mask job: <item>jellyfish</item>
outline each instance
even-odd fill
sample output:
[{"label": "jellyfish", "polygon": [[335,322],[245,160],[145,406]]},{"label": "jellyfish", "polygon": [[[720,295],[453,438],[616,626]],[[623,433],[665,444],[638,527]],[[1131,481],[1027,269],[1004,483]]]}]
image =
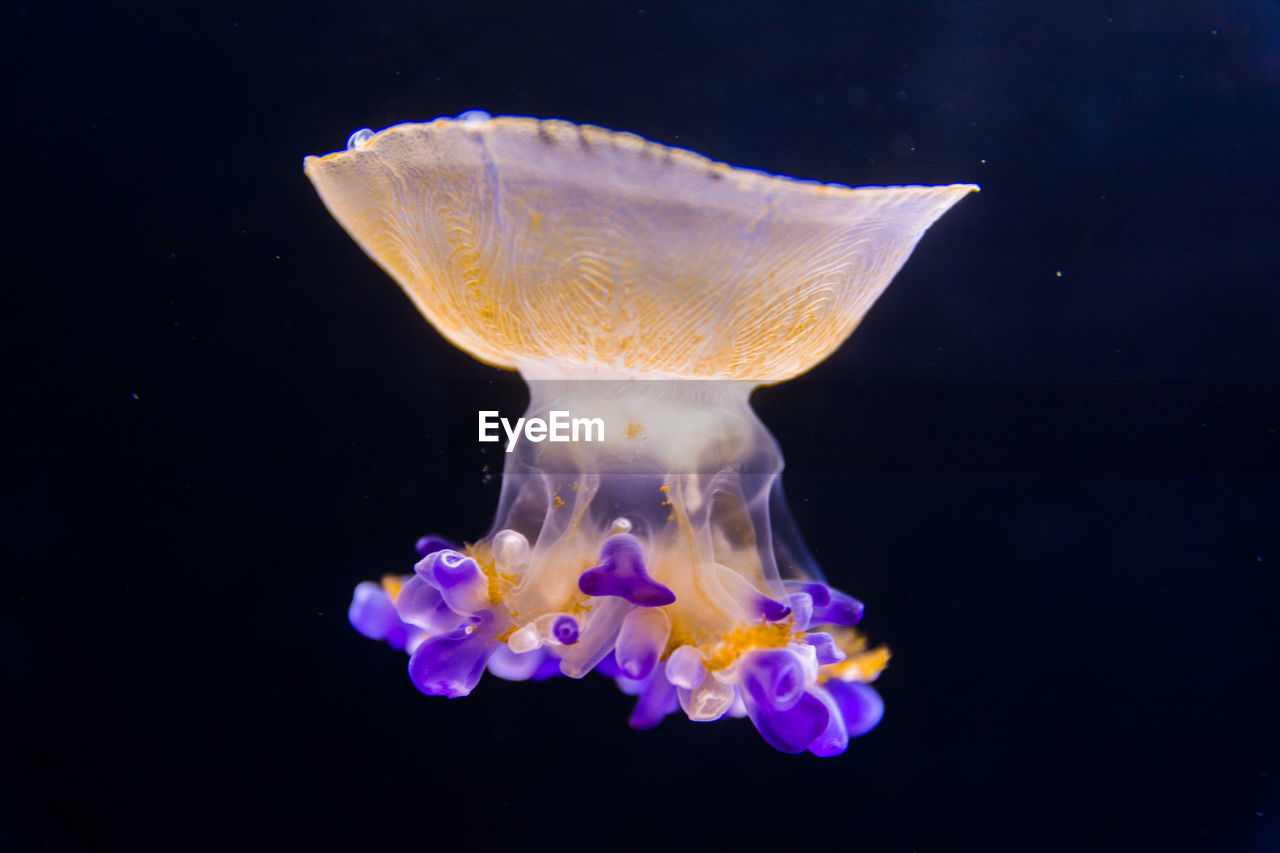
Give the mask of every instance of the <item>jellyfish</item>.
[{"label": "jellyfish", "polygon": [[594,441],[541,441],[529,429],[507,449],[497,516],[485,537],[462,546],[435,535],[419,539],[413,572],[358,584],[348,614],[356,630],[409,652],[409,677],[423,694],[468,696],[485,674],[522,681],[603,673],[636,699],[629,725],[648,729],[678,710],[695,723],[746,716],[769,745],[784,752],[836,756],[880,721],[885,705],[872,685],[890,656],[857,630],[864,604],[827,583],[804,545],[782,495],[780,448],[748,403],[753,388],[790,379],[824,359],[849,336],[932,223],[976,185],[861,187],[807,182],[714,162],[694,153],[591,125],[472,113],[354,133],[344,151],[305,159],[305,172],[340,226],[400,285],[422,314],[448,341],[486,363],[519,372],[530,386],[527,423],[580,413],[601,424]]}]

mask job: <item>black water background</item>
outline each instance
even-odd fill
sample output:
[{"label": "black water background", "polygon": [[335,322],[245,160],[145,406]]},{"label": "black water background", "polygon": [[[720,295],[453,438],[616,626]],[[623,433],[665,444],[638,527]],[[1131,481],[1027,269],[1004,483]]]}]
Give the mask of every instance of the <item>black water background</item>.
[{"label": "black water background", "polygon": [[[483,848],[545,841],[589,847],[843,844],[869,850],[1048,849],[1267,850],[1280,838],[1275,685],[1280,329],[1280,15],[1273,4],[743,3],[430,4],[5,4],[3,25],[9,246],[4,298],[8,448],[4,492],[6,590],[0,620],[9,722],[0,839],[13,849],[184,846],[418,846],[465,838]],[[301,156],[340,148],[349,131],[477,108],[598,123],[765,170],[855,184],[979,182],[984,190],[941,220],[847,346],[801,381],[757,392],[756,405],[786,451],[792,509],[830,579],[868,601],[867,629],[897,655],[880,684],[890,709],[882,728],[835,761],[775,755],[745,723],[696,726],[674,718],[647,734],[625,729],[628,701],[600,679],[533,686],[488,680],[466,701],[427,700],[408,685],[401,656],[352,635],[343,615],[354,582],[408,565],[412,538],[427,530],[474,538],[488,526],[498,482],[443,457],[448,381],[485,381],[496,374],[445,344],[327,216],[301,172]]]}]

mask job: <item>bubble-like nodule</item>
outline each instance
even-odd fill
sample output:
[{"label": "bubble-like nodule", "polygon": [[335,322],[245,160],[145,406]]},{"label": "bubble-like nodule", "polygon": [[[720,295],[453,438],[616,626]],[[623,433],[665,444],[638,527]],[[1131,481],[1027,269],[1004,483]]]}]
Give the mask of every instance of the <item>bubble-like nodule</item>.
[{"label": "bubble-like nodule", "polygon": [[375,135],[371,129],[367,128],[363,128],[354,132],[348,137],[346,145],[347,150],[357,150],[363,148]]},{"label": "bubble-like nodule", "polygon": [[849,335],[933,221],[975,186],[850,188],[764,175],[598,128],[469,111],[456,118],[353,134],[346,152],[306,160],[306,171],[337,220],[400,284],[447,339],[487,362],[519,370],[530,385],[529,420],[565,411],[601,418],[603,442],[518,442],[507,455],[498,512],[486,536],[462,548],[434,535],[421,538],[414,573],[358,585],[348,618],[361,633],[410,651],[410,678],[422,693],[467,696],[485,673],[519,681],[602,672],[637,700],[629,725],[647,729],[678,709],[695,722],[747,716],[768,743],[781,751],[836,755],[879,722],[884,705],[872,686],[889,657],[855,630],[864,605],[824,582],[787,511],[779,480],[783,462],[777,444],[749,406],[749,395],[758,384],[786,380],[822,360]]}]

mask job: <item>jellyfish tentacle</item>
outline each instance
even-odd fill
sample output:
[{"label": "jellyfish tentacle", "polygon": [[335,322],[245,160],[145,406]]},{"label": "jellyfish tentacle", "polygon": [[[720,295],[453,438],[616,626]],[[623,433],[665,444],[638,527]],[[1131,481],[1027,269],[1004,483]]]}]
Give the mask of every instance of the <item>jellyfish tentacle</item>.
[{"label": "jellyfish tentacle", "polygon": [[590,596],[617,596],[639,607],[658,607],[673,603],[677,598],[670,589],[651,578],[646,568],[644,547],[636,537],[626,533],[609,536],[600,554],[600,564],[589,569],[580,576],[578,584],[581,591]]},{"label": "jellyfish tentacle", "polygon": [[828,725],[808,746],[809,751],[820,757],[829,757],[841,754],[848,748],[849,733],[845,719],[838,704],[827,689],[815,687],[809,693],[824,705],[828,714]]},{"label": "jellyfish tentacle", "polygon": [[802,631],[807,630],[812,623],[813,609],[813,602],[811,596],[804,592],[793,593],[786,595],[787,606],[791,609],[791,617],[796,628]]},{"label": "jellyfish tentacle", "polygon": [[660,656],[665,648],[671,632],[670,620],[661,608],[638,607],[624,618],[616,643],[615,656],[621,671],[632,679],[645,679],[653,672]]},{"label": "jellyfish tentacle", "polygon": [[523,681],[532,678],[549,656],[543,651],[538,649],[523,653],[517,653],[507,644],[497,643],[487,665],[488,671],[498,677],[510,681]]},{"label": "jellyfish tentacle", "polygon": [[628,726],[637,729],[649,729],[659,724],[666,716],[679,708],[679,703],[675,687],[668,682],[663,672],[659,669],[652,672],[639,695],[633,711],[628,720]]},{"label": "jellyfish tentacle", "polygon": [[395,599],[395,608],[400,619],[404,622],[434,634],[452,631],[460,625],[465,617],[459,614],[450,607],[438,589],[432,586],[419,575],[415,574],[405,581]]},{"label": "jellyfish tentacle", "polygon": [[695,689],[681,688],[677,691],[682,710],[690,720],[696,722],[706,722],[718,720],[728,713],[736,700],[740,701],[739,695],[733,686],[724,684],[716,679],[707,679]]},{"label": "jellyfish tentacle", "polygon": [[772,747],[782,752],[797,753],[806,751],[826,730],[830,722],[830,712],[825,704],[810,692],[803,692],[794,704],[784,709],[757,702],[744,696],[748,715],[758,731]]},{"label": "jellyfish tentacle", "polygon": [[621,597],[607,597],[593,605],[576,643],[565,647],[561,659],[561,672],[572,678],[581,678],[591,671],[599,662],[612,653],[617,635],[626,616],[635,606]]},{"label": "jellyfish tentacle", "polygon": [[479,681],[489,659],[498,649],[493,640],[493,620],[475,620],[475,624],[465,626],[429,639],[418,647],[411,656],[409,664],[410,679],[420,691],[429,695],[441,695],[452,698],[469,695]]},{"label": "jellyfish tentacle", "polygon": [[704,656],[694,647],[686,645],[681,645],[674,650],[667,659],[665,670],[666,676],[670,682],[679,688],[690,690],[700,687],[706,679],[707,671],[704,662]]},{"label": "jellyfish tentacle", "polygon": [[457,550],[457,546],[451,541],[445,538],[438,536],[429,534],[421,537],[415,542],[415,549],[419,558],[424,558],[437,551],[444,550]]},{"label": "jellyfish tentacle", "polygon": [[803,642],[814,647],[817,661],[820,665],[839,663],[847,659],[847,655],[836,643],[834,638],[829,633],[823,632],[808,633],[804,638]]},{"label": "jellyfish tentacle", "polygon": [[790,595],[808,595],[811,605],[810,624],[828,624],[846,626],[854,626],[860,622],[865,608],[862,602],[823,583],[803,581],[784,581],[783,585]]},{"label": "jellyfish tentacle", "polygon": [[368,638],[382,641],[399,621],[395,606],[383,587],[377,583],[365,581],[356,586],[348,613],[349,621],[355,629]]},{"label": "jellyfish tentacle", "polygon": [[723,589],[734,598],[753,615],[770,622],[776,622],[788,616],[792,611],[791,607],[760,592],[739,573],[727,567],[717,565],[717,576]]},{"label": "jellyfish tentacle", "polygon": [[490,602],[488,578],[474,559],[457,551],[441,550],[428,555],[414,567],[419,577],[438,590],[445,603],[456,613],[466,616],[478,613],[486,609]]},{"label": "jellyfish tentacle", "polygon": [[581,633],[581,627],[577,618],[570,614],[552,612],[539,617],[533,624],[538,637],[542,644],[551,646],[570,645],[577,643]]},{"label": "jellyfish tentacle", "polygon": [[884,703],[878,692],[869,684],[837,680],[833,680],[826,683],[825,687],[835,701],[847,728],[850,737],[857,737],[873,729],[882,719],[884,712]]}]

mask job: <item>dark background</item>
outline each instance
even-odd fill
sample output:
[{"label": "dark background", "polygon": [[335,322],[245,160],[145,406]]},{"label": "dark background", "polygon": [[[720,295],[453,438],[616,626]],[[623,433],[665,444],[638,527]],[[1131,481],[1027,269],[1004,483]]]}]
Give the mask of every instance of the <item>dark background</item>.
[{"label": "dark background", "polygon": [[[0,30],[5,82],[5,418],[3,654],[7,710],[0,846],[15,849],[338,847],[376,849],[575,847],[921,850],[1275,850],[1280,834],[1275,622],[1280,554],[1280,217],[1280,14],[1275,3],[752,3],[6,3]],[[630,701],[601,678],[530,685],[488,679],[466,700],[424,698],[408,683],[403,656],[355,635],[344,615],[354,583],[411,566],[413,539],[426,531],[473,539],[487,530],[500,485],[479,460],[446,460],[448,384],[500,378],[444,342],[329,217],[301,172],[302,156],[341,148],[349,132],[472,109],[597,123],[768,171],[853,184],[977,182],[984,188],[941,220],[848,344],[803,379],[756,393],[757,408],[785,449],[792,509],[830,580],[867,601],[866,630],[896,653],[879,685],[889,708],[882,726],[836,760],[775,754],[743,720],[698,726],[674,716],[650,733],[626,729]]]}]

